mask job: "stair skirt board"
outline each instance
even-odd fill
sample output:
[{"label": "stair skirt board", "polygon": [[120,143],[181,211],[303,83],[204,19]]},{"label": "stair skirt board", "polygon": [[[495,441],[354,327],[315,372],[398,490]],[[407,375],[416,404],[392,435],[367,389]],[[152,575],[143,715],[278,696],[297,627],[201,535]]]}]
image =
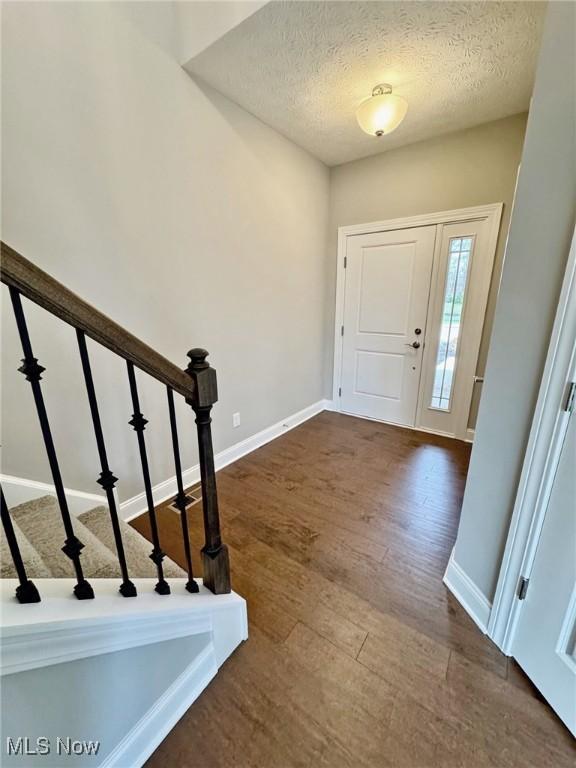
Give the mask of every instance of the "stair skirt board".
[{"label": "stair skirt board", "polygon": [[188,709],[217,674],[218,669],[212,645],[208,645],[194,661],[174,682],[130,731],[111,753],[100,763],[99,768],[124,768],[131,766],[138,768],[143,765]]},{"label": "stair skirt board", "polygon": [[[51,484],[5,474],[0,474],[0,482],[9,508],[15,507],[26,502],[35,500],[47,495],[55,495],[55,487]],[[106,496],[65,488],[66,497],[71,515],[76,516],[98,505],[106,504]]]}]

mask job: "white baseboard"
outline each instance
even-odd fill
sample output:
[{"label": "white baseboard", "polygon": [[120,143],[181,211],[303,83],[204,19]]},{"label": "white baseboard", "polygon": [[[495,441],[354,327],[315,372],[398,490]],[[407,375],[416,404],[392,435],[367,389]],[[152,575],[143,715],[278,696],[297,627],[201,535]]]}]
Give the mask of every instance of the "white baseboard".
[{"label": "white baseboard", "polygon": [[[215,455],[215,466],[218,471],[271,441],[325,410],[329,410],[328,406],[333,401],[321,400],[313,404],[242,441],[220,452]],[[119,507],[121,517],[127,522],[147,511],[147,507],[145,494],[141,493],[120,503]],[[155,505],[159,504],[177,494],[176,476],[172,477],[154,486],[152,490]],[[183,471],[183,478],[184,488],[200,482],[200,469],[198,464]]]},{"label": "white baseboard", "polygon": [[[215,465],[217,471],[225,467],[280,436],[325,410],[334,411],[338,410],[333,400],[323,399],[313,404],[215,455]],[[14,476],[1,474],[0,480],[9,508],[48,494],[55,495],[55,489],[53,485]],[[71,514],[77,516],[94,507],[107,503],[105,496],[66,488],[65,491]],[[148,511],[144,492],[119,503],[120,515],[125,521],[129,521]],[[176,478],[173,476],[153,486],[154,503],[158,505],[177,494]],[[197,464],[183,471],[183,481],[185,488],[200,482],[200,468]],[[468,430],[467,439],[472,442],[475,430]]]},{"label": "white baseboard", "polygon": [[[324,410],[333,411],[357,418],[397,427],[423,433],[436,435],[453,439],[462,439],[454,434],[440,430],[424,427],[420,425],[399,424],[395,422],[354,413],[350,413],[342,410],[337,402],[333,400],[325,400]],[[474,429],[467,428],[463,441],[472,443],[474,439],[475,433]]]},{"label": "white baseboard", "polygon": [[174,682],[155,703],[100,765],[100,768],[124,768],[128,766],[141,767],[215,676],[218,670],[212,644],[210,644]]},{"label": "white baseboard", "polygon": [[454,550],[453,550],[443,579],[444,583],[481,630],[485,634],[487,634],[490,615],[492,605],[461,567],[454,559]]},{"label": "white baseboard", "polygon": [[[54,485],[9,475],[0,474],[0,480],[8,507],[12,508],[28,501],[40,498],[46,495],[55,495],[55,489]],[[64,488],[71,515],[77,516],[86,511],[100,505],[107,503],[104,495],[88,493],[72,489]]]}]

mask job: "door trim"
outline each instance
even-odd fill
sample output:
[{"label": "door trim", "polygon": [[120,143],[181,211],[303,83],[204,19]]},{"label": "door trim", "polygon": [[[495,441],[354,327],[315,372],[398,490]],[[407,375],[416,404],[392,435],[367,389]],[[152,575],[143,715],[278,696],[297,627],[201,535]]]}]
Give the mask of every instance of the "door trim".
[{"label": "door trim", "polygon": [[529,578],[532,569],[558,462],[571,414],[563,409],[569,382],[576,380],[576,233],[575,229],[556,315],[520,479],[488,628],[488,635],[505,654],[512,655],[514,638],[523,602],[516,598],[520,577]]},{"label": "door trim", "polygon": [[[495,203],[486,205],[464,208],[361,224],[342,226],[338,228],[338,236],[334,336],[333,388],[332,398],[335,411],[341,412],[340,390],[343,358],[343,339],[341,331],[343,324],[346,273],[345,268],[345,258],[347,250],[347,240],[350,236],[375,233],[408,228],[457,223],[467,221],[486,220],[489,225],[488,247],[492,253],[495,253],[502,215],[503,203]],[[461,426],[457,433],[463,440],[470,436],[466,425]],[[469,411],[473,390],[472,381],[466,394],[468,401],[467,414]],[[433,286],[431,286],[428,309],[433,299]],[[437,251],[435,247],[433,271],[436,267]]]}]

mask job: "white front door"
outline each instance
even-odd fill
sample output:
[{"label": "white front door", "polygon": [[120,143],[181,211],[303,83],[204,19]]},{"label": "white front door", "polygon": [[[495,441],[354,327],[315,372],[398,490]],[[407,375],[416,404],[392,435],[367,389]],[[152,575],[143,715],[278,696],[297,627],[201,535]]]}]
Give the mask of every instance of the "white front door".
[{"label": "white front door", "polygon": [[576,415],[572,414],[558,463],[524,603],[521,611],[512,649],[513,656],[570,730],[576,735],[576,471]]},{"label": "white front door", "polygon": [[341,388],[341,409],[346,412],[408,426],[415,425],[436,231],[435,225],[351,236],[347,238]]}]

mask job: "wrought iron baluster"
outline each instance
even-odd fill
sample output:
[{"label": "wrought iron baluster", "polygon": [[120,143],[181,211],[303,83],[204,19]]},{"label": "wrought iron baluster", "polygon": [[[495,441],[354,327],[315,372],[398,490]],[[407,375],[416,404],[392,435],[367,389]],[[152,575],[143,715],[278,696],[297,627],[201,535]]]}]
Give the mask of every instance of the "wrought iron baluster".
[{"label": "wrought iron baluster", "polygon": [[181,462],[175,410],[173,392],[171,388],[167,385],[167,392],[175,468],[178,493],[175,500],[176,505],[180,512],[183,539],[188,575],[188,581],[185,588],[192,593],[198,592],[199,588],[193,577],[193,573],[191,551],[186,507],[190,499],[185,493],[183,488]]},{"label": "wrought iron baluster", "polygon": [[45,369],[39,364],[33,353],[19,291],[10,285],[10,294],[24,356],[22,360],[23,364],[18,370],[23,373],[31,385],[45,445],[66,536],[65,544],[61,549],[71,560],[74,567],[77,583],[74,588],[74,593],[78,599],[90,599],[94,597],[93,589],[84,576],[80,560],[80,553],[84,546],[80,540],[75,536],[66,498],[64,488],[40,383],[42,373]]},{"label": "wrought iron baluster", "polygon": [[103,433],[86,341],[84,332],[77,328],[76,332],[93,425],[101,467],[101,473],[97,481],[106,492],[112,527],[122,578],[122,583],[118,591],[125,597],[133,597],[138,594],[135,585],[130,581],[128,571],[115,498],[113,490],[118,480],[109,468]]},{"label": "wrought iron baluster", "polygon": [[4,495],[0,488],[1,514],[1,519],[12,558],[20,584],[16,589],[16,598],[21,603],[31,603],[40,602],[40,596],[36,587],[32,581],[28,579],[13,526],[11,518]]},{"label": "wrought iron baluster", "polygon": [[198,441],[202,488],[202,501],[205,535],[205,545],[202,550],[203,582],[206,587],[216,594],[228,593],[231,591],[228,547],[222,543],[220,527],[213,448],[211,432],[211,410],[218,397],[217,393],[216,372],[206,360],[208,353],[205,349],[194,348],[187,354],[191,361],[187,370],[194,382],[194,396],[189,402],[196,415]]},{"label": "wrought iron baluster", "polygon": [[170,594],[170,587],[163,575],[162,561],[165,555],[160,546],[159,536],[150,478],[144,434],[145,426],[148,422],[140,411],[140,407],[135,374],[133,363],[127,361],[127,368],[131,395],[134,412],[132,418],[128,423],[133,427],[137,434],[138,443],[142,467],[144,483],[153,542],[153,549],[150,557],[157,566],[158,581],[154,589],[160,594]]}]

